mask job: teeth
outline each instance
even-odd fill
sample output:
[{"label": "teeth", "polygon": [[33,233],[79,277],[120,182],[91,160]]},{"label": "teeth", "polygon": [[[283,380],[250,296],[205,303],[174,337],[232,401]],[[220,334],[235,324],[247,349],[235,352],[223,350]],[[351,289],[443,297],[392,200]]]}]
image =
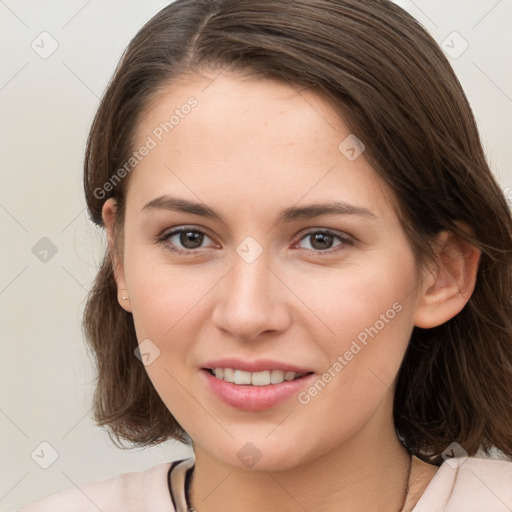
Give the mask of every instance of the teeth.
[{"label": "teeth", "polygon": [[251,372],[240,370],[236,370],[229,368],[214,368],[212,371],[216,378],[239,385],[265,386],[271,384],[279,384],[285,381],[291,381],[304,375],[304,373],[286,372],[279,370],[270,370],[255,372]]},{"label": "teeth", "polygon": [[215,370],[214,368],[214,373],[217,378],[222,379],[223,379],[224,373],[224,369],[222,368],[216,368]]},{"label": "teeth", "polygon": [[251,384],[251,373],[249,372],[244,371],[240,370],[235,370],[234,373],[234,378],[233,383],[243,385],[247,385]]}]

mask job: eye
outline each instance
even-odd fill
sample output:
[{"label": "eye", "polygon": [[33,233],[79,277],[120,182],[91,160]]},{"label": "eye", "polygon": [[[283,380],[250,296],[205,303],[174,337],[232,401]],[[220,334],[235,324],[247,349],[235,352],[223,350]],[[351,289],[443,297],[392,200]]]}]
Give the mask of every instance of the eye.
[{"label": "eye", "polygon": [[[304,248],[307,254],[317,255],[323,253],[331,254],[336,253],[344,249],[348,246],[353,245],[353,240],[347,236],[335,233],[328,230],[322,230],[316,229],[308,232],[300,239],[308,241],[309,247]],[[332,244],[338,239],[338,244],[334,245]],[[335,250],[330,250],[334,246]]]},{"label": "eye", "polygon": [[159,242],[164,244],[165,248],[176,253],[186,255],[193,255],[198,252],[194,249],[200,249],[206,237],[206,238],[210,238],[207,234],[200,230],[191,228],[186,228],[186,227],[164,233],[158,240]]},{"label": "eye", "polygon": [[[199,253],[198,249],[207,248],[202,245],[206,238],[212,240],[206,233],[201,230],[193,228],[184,227],[166,232],[157,239],[158,242],[163,244],[166,249],[181,255],[194,255]],[[306,254],[316,255],[323,254],[333,254],[345,249],[348,246],[353,245],[353,240],[347,236],[336,233],[329,230],[315,228],[305,234],[296,245],[299,245],[302,240],[308,241],[309,247],[304,247]],[[335,244],[336,240],[339,243]]]}]

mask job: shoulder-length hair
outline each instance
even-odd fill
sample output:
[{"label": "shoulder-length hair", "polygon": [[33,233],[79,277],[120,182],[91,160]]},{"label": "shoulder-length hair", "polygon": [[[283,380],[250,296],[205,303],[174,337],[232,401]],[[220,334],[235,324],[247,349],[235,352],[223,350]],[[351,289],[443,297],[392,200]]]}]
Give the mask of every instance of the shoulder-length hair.
[{"label": "shoulder-length hair", "polygon": [[[121,236],[128,173],[119,172],[133,153],[134,130],[153,97],[166,86],[202,70],[238,71],[314,88],[332,100],[344,122],[365,143],[367,160],[397,195],[397,211],[419,266],[432,258],[432,241],[441,230],[450,230],[482,250],[475,291],[462,311],[449,321],[433,329],[414,329],[398,375],[394,400],[394,422],[401,440],[413,454],[436,465],[442,463],[442,451],[456,441],[471,455],[494,446],[510,457],[512,453],[512,378],[511,279],[512,221],[508,205],[486,162],[473,114],[460,84],[439,46],[415,19],[388,0],[178,0],[157,13],[131,40],[105,93],[91,128],[86,149],[84,183],[89,214],[94,222],[102,227],[101,209],[107,198],[114,197],[119,205],[115,231]],[[110,254],[107,250],[87,303],[83,322],[85,335],[94,355],[98,373],[94,401],[94,417],[98,424],[105,426],[113,442],[122,448],[121,439],[139,446],[155,445],[171,438],[185,441],[189,438],[161,400],[139,359],[133,355],[137,342],[132,316],[119,306]],[[471,235],[461,231],[459,222],[471,226]]]}]

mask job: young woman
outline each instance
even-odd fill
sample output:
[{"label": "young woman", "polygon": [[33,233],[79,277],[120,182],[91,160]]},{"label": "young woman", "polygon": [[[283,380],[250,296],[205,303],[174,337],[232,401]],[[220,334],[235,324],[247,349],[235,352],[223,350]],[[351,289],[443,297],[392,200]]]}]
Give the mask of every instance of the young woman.
[{"label": "young woman", "polygon": [[172,438],[191,443],[195,457],[54,494],[27,507],[23,511],[276,511],[357,512],[505,511],[512,509],[512,377],[511,296],[512,221],[507,204],[485,160],[472,112],[456,77],[438,45],[412,17],[388,0],[177,0],[152,18],[131,41],[103,98],[90,133],[85,163],[85,191],[91,219],[107,231],[109,247],[88,302],[83,326],[99,367],[94,419],[107,428],[114,442],[146,447]]}]

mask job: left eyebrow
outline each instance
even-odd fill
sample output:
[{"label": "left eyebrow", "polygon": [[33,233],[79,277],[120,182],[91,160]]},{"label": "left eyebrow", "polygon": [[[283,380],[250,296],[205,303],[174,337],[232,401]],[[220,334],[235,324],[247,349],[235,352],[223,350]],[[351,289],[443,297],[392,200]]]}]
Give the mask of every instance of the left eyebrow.
[{"label": "left eyebrow", "polygon": [[348,204],[344,202],[332,202],[334,203],[318,204],[314,204],[303,207],[291,207],[284,210],[279,214],[276,223],[282,223],[300,219],[309,219],[328,214],[353,215],[360,215],[375,220],[378,218],[373,212],[365,208]]},{"label": "left eyebrow", "polygon": [[[290,207],[280,212],[274,224],[285,223],[300,219],[310,219],[329,214],[350,215],[357,215],[366,217],[373,220],[379,219],[376,215],[368,209],[343,202],[332,202],[334,203],[316,204],[300,207]],[[156,198],[145,204],[141,211],[160,209],[178,211],[218,220],[225,223],[222,215],[206,205],[179,198],[172,197],[165,195]]]}]

